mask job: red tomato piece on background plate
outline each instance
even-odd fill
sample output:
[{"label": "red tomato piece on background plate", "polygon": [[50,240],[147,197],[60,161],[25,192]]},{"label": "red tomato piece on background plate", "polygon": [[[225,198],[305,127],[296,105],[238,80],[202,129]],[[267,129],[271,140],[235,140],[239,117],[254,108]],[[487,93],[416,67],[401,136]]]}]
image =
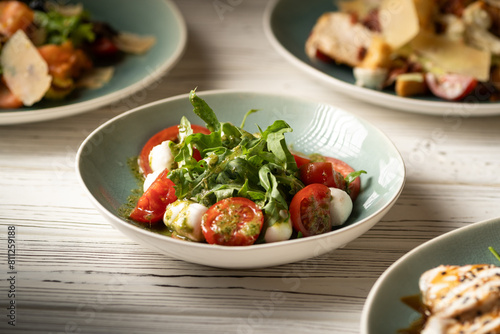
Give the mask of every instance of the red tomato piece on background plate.
[{"label": "red tomato piece on background plate", "polygon": [[[149,164],[149,155],[152,149],[156,146],[167,140],[178,141],[179,129],[177,125],[162,130],[157,133],[150,138],[143,147],[140,153],[139,158],[139,166],[143,174],[146,176],[153,172]],[[192,124],[191,127],[194,133],[210,134],[210,131],[206,128],[202,126]],[[197,161],[201,159],[200,153],[195,149],[193,155]]]},{"label": "red tomato piece on background plate", "polygon": [[175,193],[174,183],[169,179],[167,177],[169,171],[165,169],[155,180],[139,199],[136,206],[130,215],[130,218],[137,222],[154,224],[162,220],[167,206],[171,203],[177,200]]},{"label": "red tomato piece on background plate", "polygon": [[289,209],[293,227],[296,231],[301,232],[304,237],[325,233],[332,230],[332,225],[330,217],[330,204],[332,199],[330,189],[325,185],[317,183],[309,185],[297,192],[291,201]]},{"label": "red tomato piece on background plate", "polygon": [[19,108],[23,106],[23,102],[16,96],[12,93],[6,85],[3,80],[0,80],[0,109],[15,109]]},{"label": "red tomato piece on background plate", "polygon": [[252,201],[246,198],[240,197],[234,197],[221,200],[210,207],[204,215],[202,219],[202,230],[206,240],[210,244],[215,244],[227,246],[246,246],[254,244],[258,237],[263,227],[264,217],[262,210]]},{"label": "red tomato piece on background plate", "polygon": [[104,37],[100,37],[93,42],[90,47],[92,54],[97,57],[102,57],[107,58],[112,57],[118,54],[119,50],[115,43],[113,42],[111,38]]},{"label": "red tomato piece on background plate", "polygon": [[474,77],[457,74],[448,74],[438,75],[431,73],[425,73],[425,80],[432,93],[436,96],[446,100],[457,101],[461,100],[471,93],[475,88],[479,82]]}]

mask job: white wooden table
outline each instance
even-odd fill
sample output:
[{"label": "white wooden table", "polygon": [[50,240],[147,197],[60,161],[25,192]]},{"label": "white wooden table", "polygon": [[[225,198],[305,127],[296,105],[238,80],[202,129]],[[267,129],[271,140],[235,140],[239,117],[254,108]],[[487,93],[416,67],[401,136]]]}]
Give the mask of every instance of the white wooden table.
[{"label": "white wooden table", "polygon": [[[39,123],[0,127],[0,332],[81,333],[358,333],[362,307],[373,283],[393,262],[415,247],[432,238],[459,227],[500,215],[500,117],[474,118],[465,116],[452,118],[414,114],[373,106],[336,93],[329,87],[298,70],[273,49],[264,34],[262,19],[267,1],[220,1],[231,7],[220,15],[214,7],[219,1],[177,0],[178,5],[188,24],[189,40],[185,55],[175,68],[159,82],[158,86],[128,99],[128,104],[110,106],[72,117]],[[408,177],[404,191],[392,210],[370,231],[344,248],[308,261],[260,270],[244,271],[221,270],[192,264],[160,255],[138,245],[108,225],[87,199],[74,171],[75,154],[80,144],[90,132],[105,121],[130,108],[163,98],[186,93],[197,85],[202,90],[234,88],[292,94],[334,104],[371,122],[391,138],[405,159]],[[7,257],[9,227],[15,228],[16,248],[15,274],[8,274]],[[9,325],[9,291],[15,289],[15,327]]]}]

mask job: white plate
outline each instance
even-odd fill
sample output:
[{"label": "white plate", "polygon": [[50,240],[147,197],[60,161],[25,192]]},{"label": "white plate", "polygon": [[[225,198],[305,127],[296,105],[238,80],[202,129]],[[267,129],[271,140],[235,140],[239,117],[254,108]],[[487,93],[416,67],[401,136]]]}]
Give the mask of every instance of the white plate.
[{"label": "white plate", "polygon": [[500,217],[470,225],[447,233],[431,240],[414,249],[397,261],[386,270],[375,283],[368,296],[362,312],[361,329],[361,334],[397,333],[400,329],[408,328],[412,322],[418,319],[421,315],[401,302],[402,297],[412,296],[419,293],[418,281],[422,273],[429,269],[442,265],[491,264],[500,265],[498,261],[487,248],[491,246],[500,252]]},{"label": "white plate", "polygon": [[95,130],[84,142],[77,153],[76,164],[77,172],[89,197],[100,212],[112,225],[134,240],[161,253],[190,262],[222,268],[252,268],[273,266],[302,260],[323,254],[343,246],[363,234],[380,220],[394,204],[402,191],[405,179],[405,170],[402,158],[392,142],[382,133],[368,122],[333,106],[305,100],[290,96],[261,93],[230,91],[215,91],[198,94],[205,99],[221,121],[240,124],[246,112],[251,109],[260,109],[246,120],[246,129],[251,132],[258,132],[257,123],[263,130],[276,120],[284,119],[294,131],[286,136],[287,143],[299,152],[306,154],[317,153],[342,159],[356,170],[366,170],[367,174],[361,176],[361,192],[354,204],[353,212],[344,226],[331,232],[316,236],[268,244],[261,244],[244,247],[228,247],[177,240],[133,223],[120,215],[120,209],[138,183],[127,166],[127,160],[138,155],[145,142],[154,134],[164,128],[178,124],[184,114],[192,123],[203,125],[202,121],[195,115],[187,95],[170,98],[132,110],[116,117]]},{"label": "white plate", "polygon": [[335,0],[317,0],[313,1],[293,0],[274,0],[269,3],[264,16],[264,27],[266,35],[274,48],[290,62],[306,73],[319,79],[327,85],[338,91],[360,100],[385,107],[423,114],[463,117],[500,115],[500,102],[478,102],[487,101],[488,93],[473,95],[468,102],[457,103],[441,100],[435,97],[419,97],[409,98],[396,96],[393,90],[378,91],[362,87],[356,86],[352,72],[352,68],[342,65],[309,60],[304,50],[306,39],[320,15],[328,11],[337,11]]},{"label": "white plate", "polygon": [[187,31],[184,19],[174,3],[168,0],[108,0],[104,1],[86,0],[69,1],[81,4],[91,13],[92,18],[106,22],[119,31],[124,31],[147,35],[152,35],[156,37],[156,44],[144,55],[127,55],[124,60],[115,65],[115,73],[111,81],[101,88],[81,90],[76,96],[71,96],[61,101],[42,101],[29,108],[25,107],[17,109],[0,109],[0,125],[16,124],[43,121],[70,116],[92,110],[127,98],[157,81],[176,64],[183,54],[187,40]]}]

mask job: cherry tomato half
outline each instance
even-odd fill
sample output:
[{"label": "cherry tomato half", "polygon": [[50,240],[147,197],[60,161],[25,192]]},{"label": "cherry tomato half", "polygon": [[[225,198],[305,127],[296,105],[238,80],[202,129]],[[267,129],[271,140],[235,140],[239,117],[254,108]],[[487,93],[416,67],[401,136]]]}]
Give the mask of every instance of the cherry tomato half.
[{"label": "cherry tomato half", "polygon": [[311,162],[303,165],[299,169],[301,181],[306,185],[317,183],[323,184],[329,187],[337,188],[342,190],[346,190],[346,182],[343,175],[338,171],[335,170],[331,162]]},{"label": "cherry tomato half", "polygon": [[[329,157],[325,157],[325,160],[333,165],[334,170],[340,173],[345,178],[351,173],[355,171],[350,165],[341,160],[335,158]],[[359,194],[361,185],[361,181],[359,176],[348,185],[348,192],[353,202],[355,201]]]},{"label": "cherry tomato half", "polygon": [[298,168],[299,168],[303,165],[307,163],[310,163],[311,161],[310,159],[302,157],[298,155],[293,154],[293,156]]},{"label": "cherry tomato half", "polygon": [[331,196],[330,189],[325,185],[317,183],[318,184],[312,184],[305,187],[295,194],[290,204],[290,215],[294,229],[299,232],[305,237],[325,233],[331,231],[332,225],[330,218],[330,208]]},{"label": "cherry tomato half", "polygon": [[458,101],[464,98],[472,92],[479,82],[475,78],[468,76],[456,74],[452,74],[436,75],[432,73],[425,73],[425,80],[432,93],[436,96],[446,100]]},{"label": "cherry tomato half", "polygon": [[130,215],[130,218],[137,222],[146,223],[156,223],[161,221],[168,205],[169,204],[177,200],[175,193],[174,183],[169,179],[167,177],[169,171],[165,169],[155,180],[140,198],[136,206]]},{"label": "cherry tomato half", "polygon": [[[156,146],[167,140],[176,141],[178,140],[179,130],[178,126],[172,126],[162,130],[157,133],[150,138],[143,147],[140,153],[139,158],[139,166],[144,175],[146,176],[152,172],[152,170],[149,164],[149,155],[152,149]],[[202,126],[192,124],[191,127],[194,133],[210,134],[210,131],[206,128]],[[195,150],[193,155],[197,160],[201,159],[199,152]]]},{"label": "cherry tomato half", "polygon": [[[314,160],[318,162],[328,162],[332,164],[334,170],[340,173],[344,178],[351,173],[355,171],[352,167],[343,161],[335,158],[329,157],[321,157]],[[360,178],[358,177],[348,185],[348,192],[353,202],[357,197],[359,195],[361,184]],[[296,155],[294,155],[295,160],[299,168],[305,168],[304,165],[313,162],[309,159]],[[337,187],[340,189],[345,189],[345,185],[344,187]],[[305,180],[301,179],[304,183],[308,184]],[[324,185],[330,186],[328,183]]]},{"label": "cherry tomato half", "polygon": [[252,201],[246,198],[240,197],[233,197],[224,199],[216,203],[207,210],[202,219],[202,230],[206,240],[210,244],[215,244],[229,246],[246,246],[254,244],[258,237],[262,229],[264,216],[260,208]]},{"label": "cherry tomato half", "polygon": [[112,38],[105,37],[101,37],[97,39],[91,44],[91,51],[94,56],[99,57],[106,57],[104,58],[112,57],[118,54],[119,50],[115,43],[110,39]]}]

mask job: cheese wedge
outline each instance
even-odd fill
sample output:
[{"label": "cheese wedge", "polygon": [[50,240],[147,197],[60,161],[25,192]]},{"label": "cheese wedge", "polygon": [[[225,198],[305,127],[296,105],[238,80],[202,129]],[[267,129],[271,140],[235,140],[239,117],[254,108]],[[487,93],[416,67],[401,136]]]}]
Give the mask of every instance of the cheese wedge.
[{"label": "cheese wedge", "polygon": [[426,58],[435,66],[447,72],[471,76],[481,81],[488,81],[490,74],[491,56],[488,51],[479,50],[468,46],[459,41],[455,41],[439,36],[421,31],[410,43],[415,52]]},{"label": "cheese wedge", "polygon": [[418,14],[413,0],[382,0],[379,10],[379,19],[382,29],[382,34],[387,43],[394,49],[398,49],[409,42],[419,33],[420,27]]},{"label": "cheese wedge", "polygon": [[6,43],[3,48],[0,56],[0,60],[3,70],[3,76],[6,84],[10,91],[20,99],[25,106],[30,106],[42,99],[49,88],[51,84],[52,78],[48,73],[48,65],[38,52],[36,48],[26,35],[22,30],[18,30]]}]

